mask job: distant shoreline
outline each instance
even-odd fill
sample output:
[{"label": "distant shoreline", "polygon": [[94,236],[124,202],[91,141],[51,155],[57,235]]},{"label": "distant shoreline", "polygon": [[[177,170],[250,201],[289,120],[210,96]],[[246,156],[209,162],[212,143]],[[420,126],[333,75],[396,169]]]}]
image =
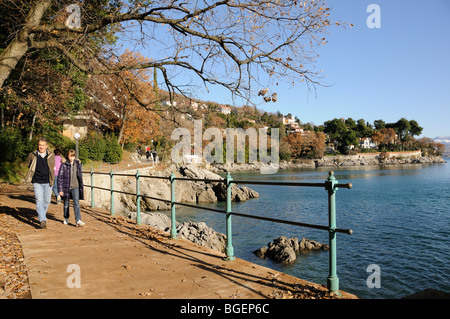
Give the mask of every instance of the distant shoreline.
[{"label": "distant shoreline", "polygon": [[[331,168],[336,167],[375,166],[398,165],[409,165],[430,164],[447,163],[442,156],[423,156],[417,152],[392,152],[388,153],[361,153],[354,155],[325,156],[319,159],[303,159],[291,161],[280,161],[278,169],[305,168],[310,168],[327,167]],[[236,172],[255,171],[270,167],[270,165],[259,162],[254,163],[238,163],[216,164],[211,164],[207,169],[214,173],[227,172]]]}]

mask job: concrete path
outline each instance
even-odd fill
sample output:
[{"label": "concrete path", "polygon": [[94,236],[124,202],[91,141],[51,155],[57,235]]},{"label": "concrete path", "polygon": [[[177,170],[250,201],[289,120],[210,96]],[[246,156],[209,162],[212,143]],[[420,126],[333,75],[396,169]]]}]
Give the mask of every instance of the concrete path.
[{"label": "concrete path", "polygon": [[[85,298],[128,298],[209,299],[312,298],[330,298],[323,286],[305,281],[237,258],[233,262],[223,260],[224,255],[218,252],[181,239],[173,240],[165,233],[148,226],[139,226],[129,219],[111,216],[104,209],[93,209],[87,206],[82,207],[82,220],[86,223],[86,227],[75,227],[72,207],[70,225],[63,225],[62,204],[51,203],[48,213],[48,229],[40,229],[38,225],[33,195],[31,186],[23,185],[17,186],[3,184],[0,189],[0,212],[6,214],[22,245],[28,272],[32,298]],[[347,299],[355,296],[343,293]]]}]

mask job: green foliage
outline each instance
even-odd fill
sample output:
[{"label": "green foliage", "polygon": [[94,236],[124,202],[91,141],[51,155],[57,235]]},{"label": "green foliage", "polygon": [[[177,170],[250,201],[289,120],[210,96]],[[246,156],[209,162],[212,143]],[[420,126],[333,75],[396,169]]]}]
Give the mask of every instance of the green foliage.
[{"label": "green foliage", "polygon": [[0,131],[0,150],[1,148],[0,157],[0,162],[12,162],[18,159],[25,159],[29,151],[36,145],[36,141],[28,141],[22,134],[20,130],[9,126]]},{"label": "green foliage", "polygon": [[104,156],[103,161],[105,162],[114,163],[121,162],[123,153],[122,149],[118,143],[118,138],[114,135],[109,135],[107,138],[106,143],[106,147]]},{"label": "green foliage", "polygon": [[[349,154],[349,146],[351,145],[358,146],[358,138],[371,137],[380,130],[387,129],[393,129],[400,139],[401,142],[390,145],[389,150],[392,151],[402,151],[415,148],[414,139],[413,137],[421,134],[423,129],[414,119],[410,121],[404,118],[401,119],[394,123],[386,123],[382,120],[375,120],[373,125],[367,122],[363,119],[359,119],[356,123],[352,118],[344,119],[339,119],[335,118],[335,119],[324,122],[324,132],[328,134],[329,140],[337,142],[337,146],[340,153],[345,154]],[[380,151],[386,150],[385,145],[379,143],[379,147]]]},{"label": "green foliage", "polygon": [[54,146],[55,148],[60,150],[62,155],[65,155],[69,149],[75,149],[75,141],[65,136],[64,136],[57,131],[52,129],[53,130],[47,130],[47,131],[44,135],[48,141],[48,143]]},{"label": "green foliage", "polygon": [[84,161],[88,159],[95,161],[102,161],[103,159],[106,147],[106,143],[102,135],[95,132],[89,134],[79,142],[79,155],[81,160]]},{"label": "green foliage", "polygon": [[79,156],[83,163],[88,160],[95,161],[101,161],[113,163],[116,163],[122,160],[123,152],[119,144],[116,136],[111,134],[104,137],[98,133],[92,132],[80,141],[79,146]]},{"label": "green foliage", "polygon": [[10,162],[0,162],[0,180],[4,182],[16,183],[20,183],[25,176],[26,172],[27,172],[27,168],[25,164],[22,160],[18,159],[17,160]]}]

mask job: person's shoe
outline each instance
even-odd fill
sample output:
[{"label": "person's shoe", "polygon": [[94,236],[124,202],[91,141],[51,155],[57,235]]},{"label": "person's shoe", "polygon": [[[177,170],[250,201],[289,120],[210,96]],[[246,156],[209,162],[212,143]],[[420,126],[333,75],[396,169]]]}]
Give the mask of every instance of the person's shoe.
[{"label": "person's shoe", "polygon": [[78,227],[82,227],[85,226],[85,223],[80,220],[79,219],[76,223],[77,228]]},{"label": "person's shoe", "polygon": [[60,204],[61,202],[61,197],[59,194],[57,197],[57,204]]},{"label": "person's shoe", "polygon": [[68,219],[64,219],[63,223],[64,225],[68,225],[69,222]]},{"label": "person's shoe", "polygon": [[47,228],[47,224],[45,220],[44,220],[40,222],[40,225],[42,229],[46,229]]}]

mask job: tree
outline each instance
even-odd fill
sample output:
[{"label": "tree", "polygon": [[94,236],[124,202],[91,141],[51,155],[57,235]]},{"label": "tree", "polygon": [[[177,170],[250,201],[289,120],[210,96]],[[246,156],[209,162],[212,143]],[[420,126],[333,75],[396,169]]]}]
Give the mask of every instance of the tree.
[{"label": "tree", "polygon": [[357,126],[357,123],[351,118],[347,118],[349,119],[345,120],[345,125],[348,129],[353,130],[355,130]]},{"label": "tree", "polygon": [[[292,84],[304,81],[308,87],[321,83],[320,73],[313,69],[313,59],[317,56],[316,49],[326,43],[323,33],[333,24],[328,8],[323,0],[301,2],[290,0],[282,1],[264,0],[246,1],[232,0],[210,1],[172,1],[112,0],[84,1],[78,3],[80,25],[69,23],[77,11],[69,14],[65,9],[74,1],[64,0],[5,0],[0,3],[2,15],[2,26],[12,31],[10,37],[3,37],[2,51],[0,55],[0,87],[3,88],[11,73],[29,50],[47,50],[64,57],[80,70],[88,74],[115,74],[124,70],[155,69],[160,73],[167,90],[172,93],[177,92],[187,95],[191,92],[193,79],[198,80],[208,91],[211,85],[220,85],[236,96],[246,97],[285,78]],[[152,60],[125,66],[108,66],[108,59],[118,53],[114,43],[119,38],[126,39],[131,47],[162,48],[152,51]],[[129,38],[129,30],[141,33]],[[105,67],[100,67],[92,61],[97,61]],[[143,106],[149,106],[144,101],[140,101]]]},{"label": "tree", "polygon": [[386,128],[386,124],[383,120],[379,119],[381,120],[375,120],[374,122],[374,126],[375,130],[378,130]]},{"label": "tree", "polygon": [[[114,129],[118,135],[117,142],[123,144],[126,142],[139,142],[143,143],[148,140],[155,139],[158,134],[158,118],[155,112],[149,108],[142,108],[133,97],[134,95],[141,101],[155,101],[155,96],[154,85],[150,80],[151,75],[148,69],[142,70],[129,70],[123,71],[115,75],[95,75],[91,76],[87,84],[87,91],[96,98],[97,103],[94,105],[95,111],[108,121],[110,127]],[[125,67],[131,64],[148,61],[139,53],[134,53],[127,50],[121,56],[110,59],[109,64],[115,67]]]},{"label": "tree", "polygon": [[380,151],[384,148],[386,148],[390,149],[393,144],[395,143],[395,133],[394,129],[390,128],[381,128],[383,129],[376,130],[373,135],[372,138],[373,141],[378,144]]},{"label": "tree", "polygon": [[414,120],[410,120],[412,121],[409,121],[410,127],[409,132],[411,136],[419,136],[422,132],[423,128],[419,126],[418,122]]},{"label": "tree", "polygon": [[323,157],[325,148],[325,134],[321,132],[317,133],[311,132],[304,133],[294,133],[287,136],[283,139],[281,144],[288,143],[290,147],[290,155],[295,158],[318,158]]},{"label": "tree", "polygon": [[330,139],[332,140],[339,139],[347,130],[347,128],[345,124],[342,120],[335,118],[335,119],[324,122],[324,133],[329,134]]},{"label": "tree", "polygon": [[369,137],[372,136],[373,132],[373,129],[370,123],[366,123],[364,119],[359,119],[357,122],[355,129],[359,138]]},{"label": "tree", "polygon": [[408,134],[410,130],[410,123],[406,118],[402,118],[395,123],[395,128],[398,134],[401,141],[404,142],[405,142],[408,136]]},{"label": "tree", "polygon": [[303,154],[303,144],[304,142],[301,134],[297,133],[296,133],[286,136],[284,140],[290,145],[290,155],[294,158],[301,158]]}]

